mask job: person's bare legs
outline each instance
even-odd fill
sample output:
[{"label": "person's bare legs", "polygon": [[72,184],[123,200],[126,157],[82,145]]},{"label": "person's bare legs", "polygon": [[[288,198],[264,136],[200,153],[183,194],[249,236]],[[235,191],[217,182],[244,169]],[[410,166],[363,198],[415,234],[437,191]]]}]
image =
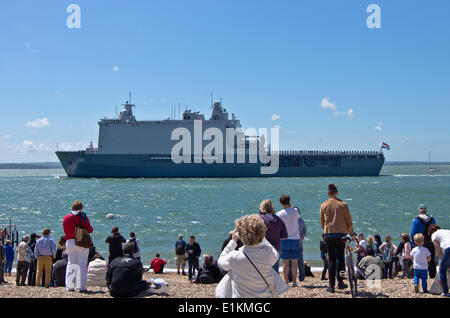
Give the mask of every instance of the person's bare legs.
[{"label": "person's bare legs", "polygon": [[296,284],[297,274],[298,259],[290,259],[291,263],[291,269],[289,267],[289,259],[285,259],[284,261],[283,259],[283,275],[286,283],[289,283],[289,271],[292,269],[292,280],[293,284]]}]

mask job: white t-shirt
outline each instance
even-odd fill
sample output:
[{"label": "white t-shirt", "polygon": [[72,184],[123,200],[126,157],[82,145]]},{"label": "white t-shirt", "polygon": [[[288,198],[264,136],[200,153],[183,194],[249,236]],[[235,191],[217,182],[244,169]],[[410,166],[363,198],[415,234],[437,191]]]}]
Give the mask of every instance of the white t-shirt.
[{"label": "white t-shirt", "polygon": [[413,267],[415,269],[421,269],[423,270],[428,269],[428,264],[427,257],[431,255],[430,251],[426,248],[422,246],[421,247],[417,246],[412,250],[410,255],[413,256],[414,260]]},{"label": "white t-shirt", "polygon": [[363,247],[366,251],[367,249],[367,242],[365,240],[361,240],[359,243],[359,246]]},{"label": "white t-shirt", "polygon": [[298,212],[295,208],[291,207],[290,208],[284,209],[280,211],[276,214],[278,217],[282,219],[285,224],[288,234],[288,238],[286,239],[294,240],[298,240],[300,239],[298,222],[299,217],[299,213]]},{"label": "white t-shirt", "polygon": [[440,243],[440,247],[445,250],[448,248],[450,248],[450,230],[449,230],[439,229],[441,230],[437,230],[431,237],[432,241],[436,240]]},{"label": "white t-shirt", "polygon": [[[139,239],[136,238],[136,242],[135,240],[137,246],[139,250],[139,251],[138,251],[132,255],[135,259],[136,258],[140,257],[140,248],[141,243],[140,243]],[[130,239],[129,239],[125,242],[129,243],[130,241]]]}]

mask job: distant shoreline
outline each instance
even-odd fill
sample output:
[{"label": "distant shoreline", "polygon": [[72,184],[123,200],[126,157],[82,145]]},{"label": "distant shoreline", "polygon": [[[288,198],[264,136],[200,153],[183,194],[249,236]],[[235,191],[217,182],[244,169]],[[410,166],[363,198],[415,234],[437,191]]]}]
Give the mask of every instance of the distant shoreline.
[{"label": "distant shoreline", "polygon": [[[63,169],[62,165],[58,162],[39,162],[35,163],[0,163],[0,169]],[[387,166],[427,166],[429,162],[411,161],[392,161],[390,162],[385,162],[384,165]],[[431,166],[435,166],[450,165],[450,162],[430,162]]]}]

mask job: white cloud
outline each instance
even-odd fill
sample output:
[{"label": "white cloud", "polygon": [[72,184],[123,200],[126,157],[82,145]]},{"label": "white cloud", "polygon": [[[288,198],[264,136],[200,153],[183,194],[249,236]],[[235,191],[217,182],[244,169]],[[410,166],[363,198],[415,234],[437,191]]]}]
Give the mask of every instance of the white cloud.
[{"label": "white cloud", "polygon": [[113,71],[114,72],[118,72],[119,71],[119,67],[117,66],[113,66],[112,72]]},{"label": "white cloud", "polygon": [[341,112],[337,111],[337,108],[336,103],[332,102],[331,102],[329,97],[322,98],[320,106],[323,110],[328,110],[332,112],[334,116],[337,116],[344,115],[348,117],[350,119],[354,117],[355,113],[354,114],[354,109],[351,108],[349,109],[345,112]]},{"label": "white cloud", "polygon": [[61,151],[73,151],[85,149],[88,145],[86,142],[60,142],[62,143],[58,143],[58,150]]},{"label": "white cloud", "polygon": [[13,146],[9,145],[8,148],[14,152],[23,154],[35,152],[51,152],[52,150],[49,146],[44,143],[38,143],[36,144],[29,140],[24,140],[21,144],[17,145],[13,145]]},{"label": "white cloud", "polygon": [[331,110],[332,112],[336,112],[336,104],[332,102],[330,102],[330,98],[329,97],[325,97],[324,99],[323,97],[320,106],[325,110]]},{"label": "white cloud", "polygon": [[11,137],[11,135],[10,134],[6,134],[2,136],[0,136],[0,140],[4,139],[4,140],[12,138]]},{"label": "white cloud", "polygon": [[374,129],[378,131],[382,131],[383,122],[381,121],[379,121],[375,127]]},{"label": "white cloud", "polygon": [[34,130],[33,131],[32,129],[31,134],[36,135],[38,134],[38,132]]},{"label": "white cloud", "polygon": [[280,118],[280,116],[276,114],[273,114],[271,118],[272,121],[279,120]]},{"label": "white cloud", "polygon": [[49,118],[37,118],[33,121],[27,121],[26,126],[30,128],[43,128],[47,126],[50,126],[51,124],[48,119]]},{"label": "white cloud", "polygon": [[279,125],[274,125],[274,129],[275,128],[281,129],[281,126]]}]

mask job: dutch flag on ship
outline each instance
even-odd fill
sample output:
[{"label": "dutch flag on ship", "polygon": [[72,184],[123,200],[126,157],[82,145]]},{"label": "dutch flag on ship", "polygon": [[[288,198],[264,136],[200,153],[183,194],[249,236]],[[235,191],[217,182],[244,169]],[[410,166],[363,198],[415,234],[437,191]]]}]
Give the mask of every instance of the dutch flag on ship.
[{"label": "dutch flag on ship", "polygon": [[387,143],[383,142],[382,141],[381,149],[386,148],[384,149],[390,150],[390,147]]}]

